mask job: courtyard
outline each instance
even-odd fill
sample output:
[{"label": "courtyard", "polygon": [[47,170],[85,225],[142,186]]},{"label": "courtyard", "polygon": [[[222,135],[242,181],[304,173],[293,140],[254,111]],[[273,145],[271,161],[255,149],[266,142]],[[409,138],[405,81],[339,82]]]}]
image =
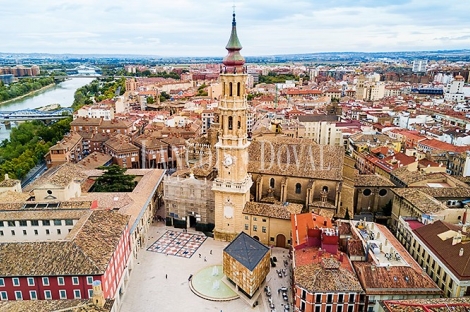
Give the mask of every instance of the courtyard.
[{"label": "courtyard", "polygon": [[[121,312],[146,311],[154,311],[169,312],[180,311],[203,312],[241,312],[246,311],[259,312],[270,311],[267,300],[262,300],[263,293],[260,297],[258,306],[251,308],[245,301],[240,298],[228,301],[216,301],[203,299],[192,292],[189,286],[189,277],[207,269],[209,275],[213,275],[216,266],[222,265],[222,256],[223,250],[229,243],[217,241],[211,238],[203,238],[197,239],[202,233],[189,229],[187,233],[180,229],[165,226],[162,222],[158,222],[151,225],[145,247],[139,253],[132,271],[128,285],[124,295],[121,308]],[[222,287],[213,287],[211,283],[208,287],[216,293],[218,288],[223,291]],[[282,261],[282,249],[278,259]],[[222,267],[218,267],[217,272],[221,273]],[[276,270],[270,270],[272,274]],[[277,311],[281,311],[278,307]]]}]

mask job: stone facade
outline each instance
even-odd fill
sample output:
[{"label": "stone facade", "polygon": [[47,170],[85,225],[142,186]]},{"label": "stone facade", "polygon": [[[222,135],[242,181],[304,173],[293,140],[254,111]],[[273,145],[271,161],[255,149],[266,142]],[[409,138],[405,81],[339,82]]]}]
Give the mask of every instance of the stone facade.
[{"label": "stone facade", "polygon": [[215,222],[214,237],[219,240],[230,241],[239,233],[243,230],[243,224],[242,215],[244,206],[250,199],[250,188],[252,184],[251,176],[247,173],[248,167],[248,148],[251,143],[247,140],[246,117],[247,103],[245,85],[247,75],[242,73],[220,74],[221,83],[223,87],[222,92],[222,96],[219,105],[219,113],[220,130],[219,139],[215,146],[217,158],[219,161],[216,163],[218,175],[213,184],[213,188],[215,199]]},{"label": "stone facade", "polygon": [[192,173],[189,177],[185,178],[165,176],[164,179],[164,197],[166,212],[167,216],[178,219],[186,218],[189,226],[191,226],[191,219],[199,223],[208,224],[214,223],[214,194],[211,189],[212,187],[212,181],[200,180],[196,179]]}]

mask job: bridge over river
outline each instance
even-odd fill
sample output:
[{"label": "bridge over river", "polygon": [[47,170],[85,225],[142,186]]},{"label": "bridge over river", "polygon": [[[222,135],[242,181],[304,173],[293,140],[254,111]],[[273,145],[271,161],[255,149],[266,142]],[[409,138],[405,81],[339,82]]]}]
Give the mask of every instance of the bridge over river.
[{"label": "bridge over river", "polygon": [[35,109],[28,109],[16,111],[0,111],[0,122],[4,123],[7,122],[25,121],[40,120],[52,120],[63,119],[69,117],[73,112],[72,108],[60,108],[62,109],[51,111],[43,111]]}]

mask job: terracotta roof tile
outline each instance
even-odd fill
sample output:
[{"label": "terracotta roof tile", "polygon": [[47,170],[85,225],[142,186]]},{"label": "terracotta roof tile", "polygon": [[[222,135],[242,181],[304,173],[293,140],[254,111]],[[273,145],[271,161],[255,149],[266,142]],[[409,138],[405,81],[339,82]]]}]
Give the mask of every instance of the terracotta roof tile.
[{"label": "terracotta roof tile", "polygon": [[68,135],[64,136],[64,137],[61,141],[49,148],[50,151],[55,150],[69,150],[82,141],[82,138],[78,133],[74,132]]},{"label": "terracotta roof tile", "polygon": [[[296,265],[293,272],[295,284],[311,293],[326,292],[342,292],[346,291],[353,292],[362,292],[363,290],[356,275],[351,269],[348,258],[343,255],[343,259],[340,263],[338,256],[327,253],[320,254],[317,248],[305,248],[303,249],[294,251],[295,253]],[[299,264],[304,262],[299,258],[308,257],[307,264]]]},{"label": "terracotta roof tile", "polygon": [[457,312],[468,312],[470,309],[470,298],[466,297],[460,298],[434,298],[420,299],[398,300],[387,300],[383,301],[382,305],[386,312],[446,312],[450,311]]},{"label": "terracotta roof tile", "polygon": [[447,209],[447,206],[431,196],[421,191],[420,188],[396,188],[392,190],[395,194],[404,199],[408,201],[422,212],[427,214],[431,213],[435,213]]},{"label": "terracotta roof tile", "polygon": [[0,203],[10,203],[21,202],[21,203],[28,200],[31,196],[29,193],[23,193],[11,191],[10,190],[5,192],[0,193]]},{"label": "terracotta roof tile", "polygon": [[82,166],[86,169],[95,169],[106,164],[111,162],[112,161],[112,157],[110,155],[95,151],[87,156],[77,163]]},{"label": "terracotta roof tile", "polygon": [[297,214],[302,211],[303,205],[290,203],[287,205],[268,204],[264,203],[252,202],[246,202],[243,211],[244,214],[263,216],[280,219],[291,220],[291,214]]},{"label": "terracotta roof tile", "polygon": [[68,300],[38,300],[4,301],[0,301],[0,312],[22,312],[26,311],[45,312],[57,311],[68,312],[111,312],[114,304],[114,299],[106,299],[106,304],[102,307],[98,307],[92,303],[91,299],[70,299]]},{"label": "terracotta roof tile", "polygon": [[421,272],[409,266],[401,266],[381,267],[365,262],[354,262],[353,265],[356,271],[362,286],[368,295],[379,294],[405,294],[409,295],[416,294],[431,294],[440,295],[441,291],[426,273]]},{"label": "terracotta roof tile", "polygon": [[268,173],[272,175],[284,175],[287,173],[292,177],[306,177],[322,179],[342,180],[342,172],[344,147],[340,146],[332,146],[318,145],[312,141],[307,139],[300,139],[277,137],[259,137],[252,141],[249,148],[249,156],[248,171],[254,173]]},{"label": "terracotta roof tile", "polygon": [[382,176],[377,174],[373,175],[361,175],[357,174],[355,180],[354,184],[356,187],[363,186],[371,186],[369,187],[378,186],[385,186],[394,187],[395,185],[389,180]]},{"label": "terracotta roof tile", "polygon": [[29,191],[47,184],[51,184],[60,187],[66,186],[74,180],[83,181],[88,177],[82,172],[85,170],[85,167],[75,164],[67,162],[59,166],[50,168],[35,181],[23,189],[23,191]]},{"label": "terracotta roof tile", "polygon": [[0,244],[0,276],[43,276],[66,275],[87,275],[104,274],[105,271],[117,244],[129,222],[129,217],[110,211],[89,211],[82,216],[86,221],[82,220],[83,224],[74,237],[68,236],[66,240],[58,241],[8,243]]},{"label": "terracotta roof tile", "polygon": [[4,179],[4,180],[0,182],[0,188],[7,187],[12,187],[19,183],[21,183],[21,181],[16,179]]},{"label": "terracotta roof tile", "polygon": [[109,148],[117,152],[139,152],[139,148],[130,142],[130,138],[126,135],[122,134],[116,134],[107,140],[104,144]]}]

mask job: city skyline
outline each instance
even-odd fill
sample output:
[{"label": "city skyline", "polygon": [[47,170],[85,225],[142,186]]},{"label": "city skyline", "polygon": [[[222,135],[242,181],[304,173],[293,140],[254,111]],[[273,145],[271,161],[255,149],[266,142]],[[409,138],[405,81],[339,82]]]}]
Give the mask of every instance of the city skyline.
[{"label": "city skyline", "polygon": [[287,2],[282,0],[230,1],[207,0],[203,3],[186,0],[145,2],[140,0],[132,2],[102,0],[99,4],[90,0],[84,0],[79,3],[67,0],[59,2],[47,0],[24,5],[0,0],[3,10],[4,25],[12,25],[1,30],[3,40],[0,52],[11,53],[133,54],[137,55],[174,56],[223,56],[227,52],[223,49],[228,39],[227,32],[231,26],[232,5],[236,5],[238,35],[243,46],[242,55],[249,56],[324,52],[371,52],[464,49],[470,47],[470,22],[465,15],[465,2],[453,0],[444,3],[436,1],[383,1],[379,3],[366,0],[353,3],[342,0],[329,3],[314,1],[309,2],[296,0]]}]

